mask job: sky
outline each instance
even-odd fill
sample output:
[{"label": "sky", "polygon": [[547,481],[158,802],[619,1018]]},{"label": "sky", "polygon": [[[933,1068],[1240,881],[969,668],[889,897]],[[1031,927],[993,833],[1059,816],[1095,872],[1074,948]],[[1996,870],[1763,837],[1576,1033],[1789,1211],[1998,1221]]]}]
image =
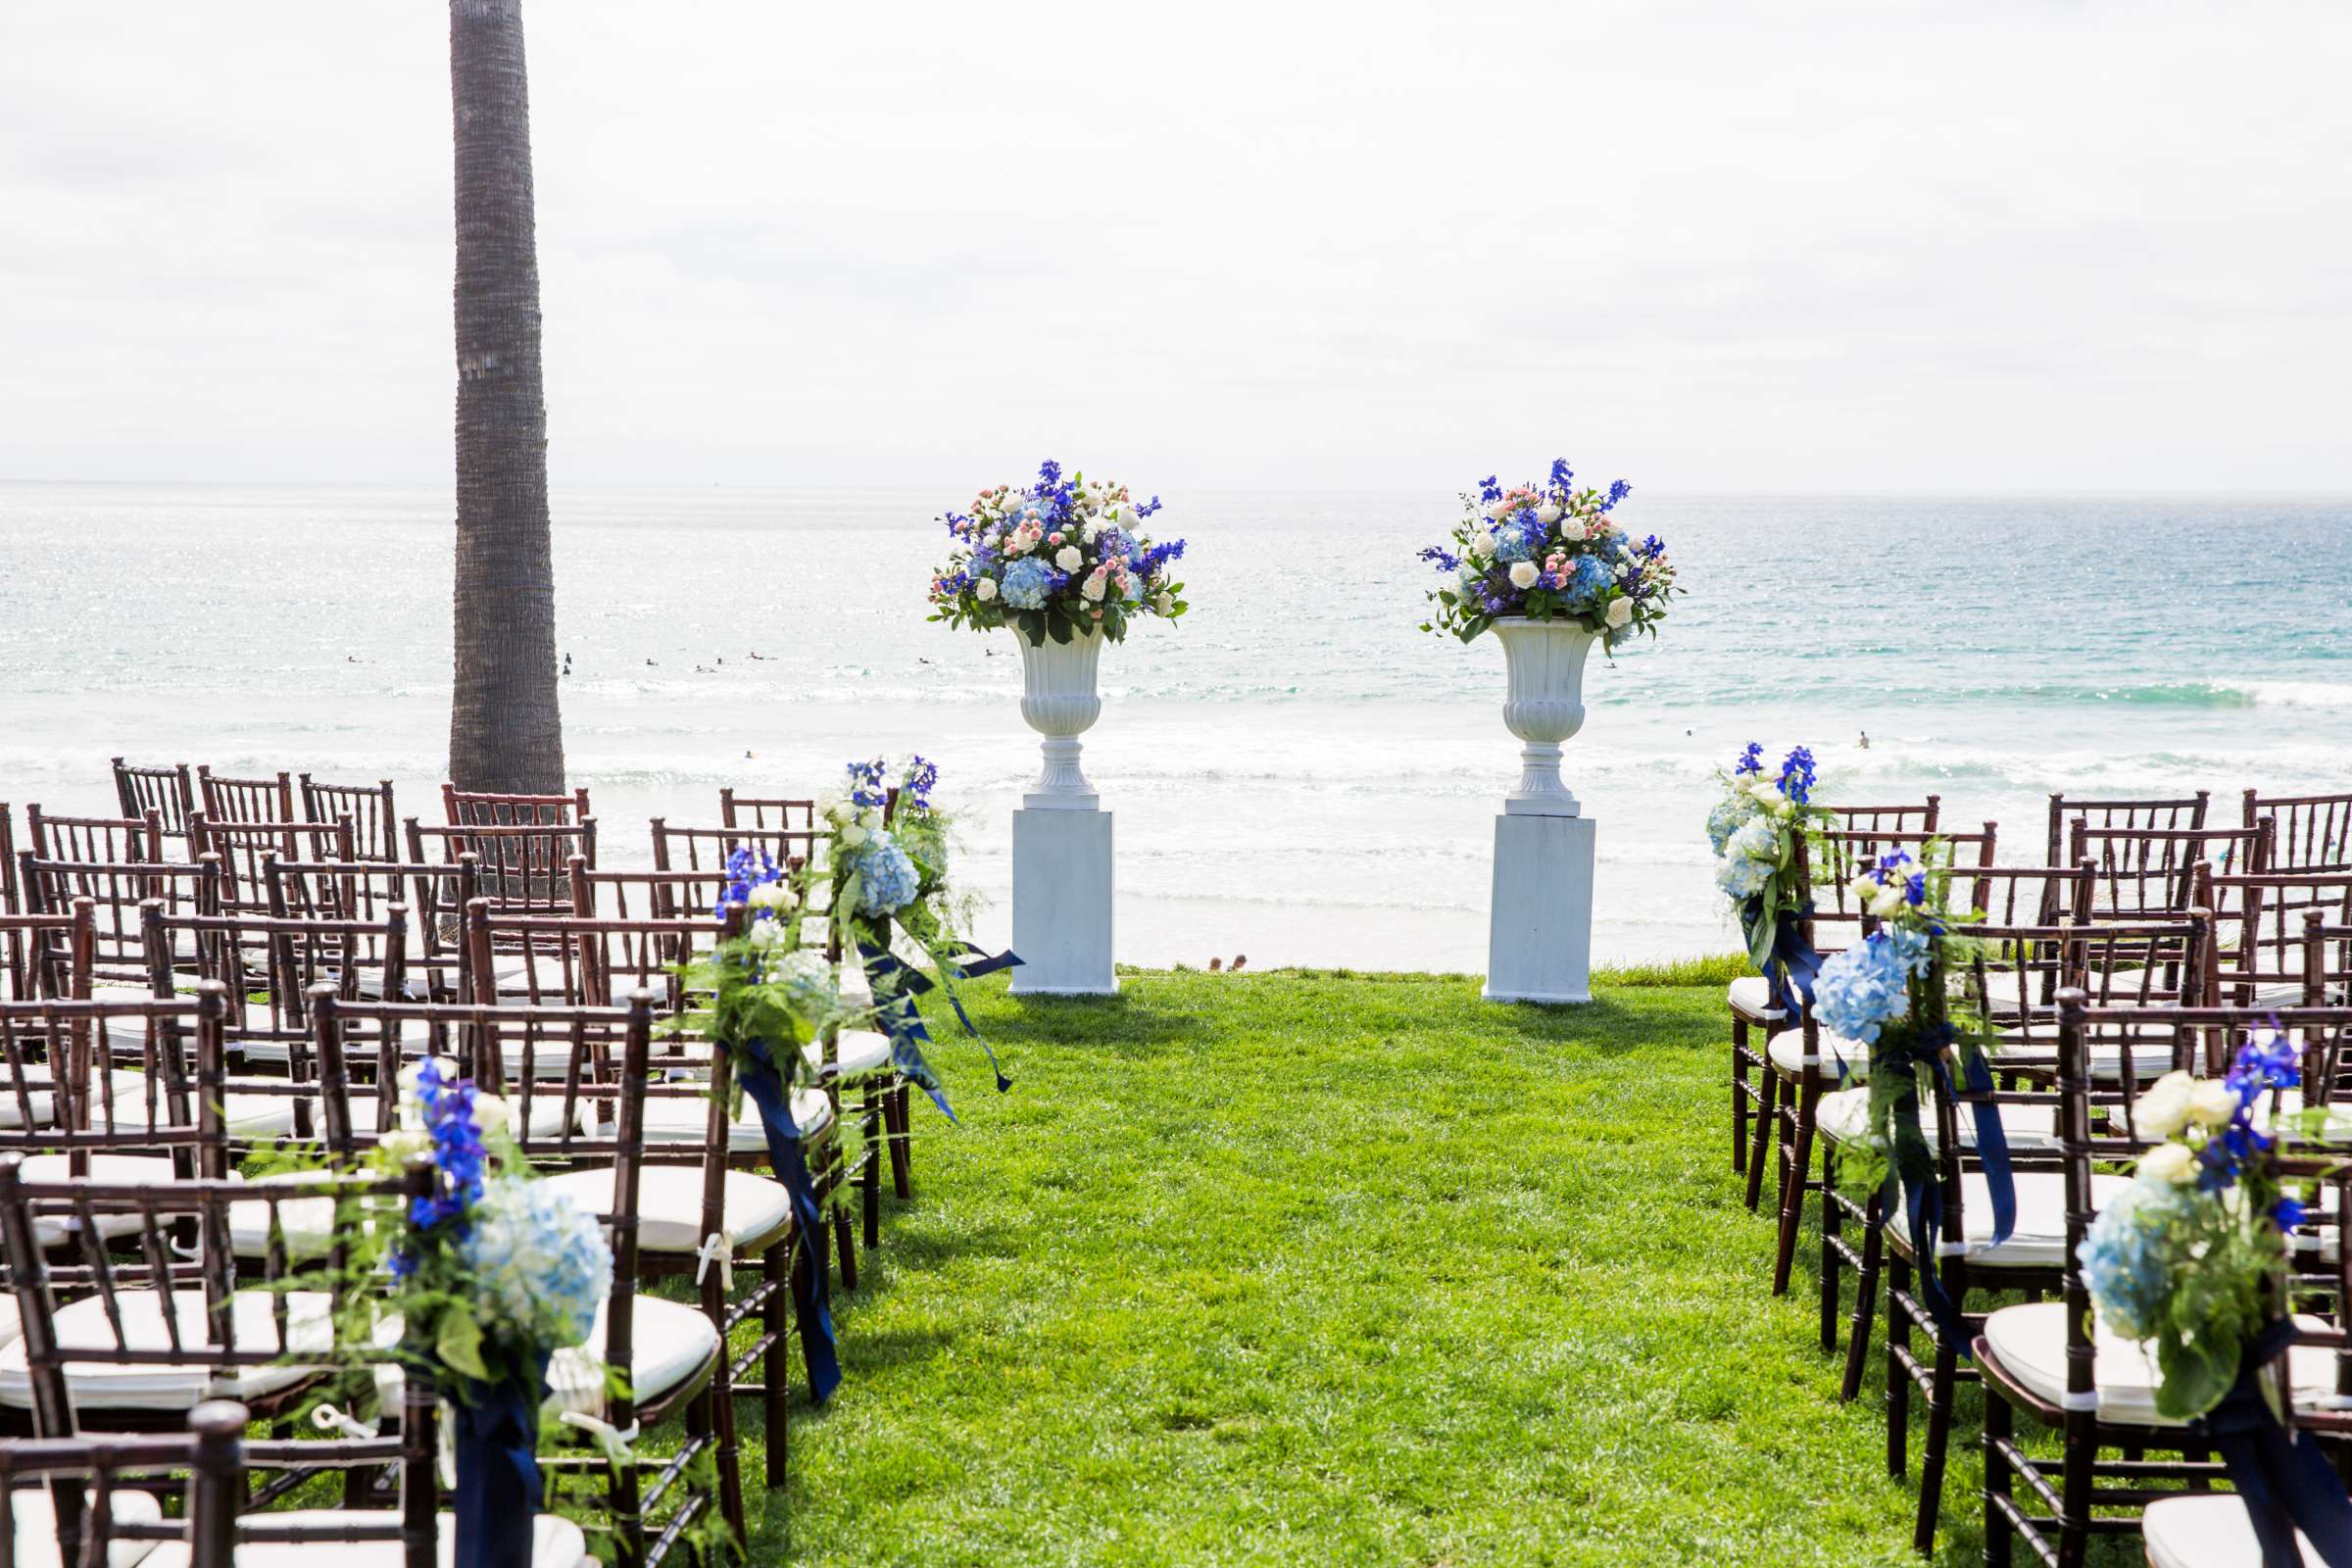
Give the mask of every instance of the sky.
[{"label": "sky", "polygon": [[[1745,0],[1414,4],[776,5],[772,0],[526,0],[553,475],[558,482],[964,486],[1018,476],[1048,453],[1148,486],[1452,489],[1489,471],[1537,473],[1551,457],[1672,490],[2352,490],[2352,97],[2347,5]],[[104,6],[0,6],[0,479],[446,482],[452,459],[451,160],[446,8],[420,0],[112,0]]]}]

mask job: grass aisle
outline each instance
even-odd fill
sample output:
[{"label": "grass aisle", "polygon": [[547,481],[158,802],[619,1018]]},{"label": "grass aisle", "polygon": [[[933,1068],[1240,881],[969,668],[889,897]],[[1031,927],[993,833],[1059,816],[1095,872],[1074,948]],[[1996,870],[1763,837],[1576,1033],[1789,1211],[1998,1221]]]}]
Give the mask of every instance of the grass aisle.
[{"label": "grass aisle", "polygon": [[[966,1125],[921,1120],[914,1202],[886,1208],[884,1247],[866,1289],[840,1301],[846,1382],[829,1411],[796,1411],[787,1528],[771,1503],[753,1560],[808,1564],[1395,1563],[1854,1564],[1906,1562],[1912,1491],[1884,1478],[1877,1394],[1838,1407],[1833,1365],[1815,1348],[1808,1260],[1790,1298],[1768,1298],[1769,1225],[1739,1206],[1729,1163],[1721,987],[1604,987],[1591,1007],[1550,1011],[1483,1005],[1471,979],[1153,973],[1127,977],[1115,1001],[1016,1004],[992,983],[974,1012],[1019,1082],[998,1098],[969,1043],[942,1047]],[[1973,1402],[1947,1497],[1946,1561],[1977,1561]]]}]

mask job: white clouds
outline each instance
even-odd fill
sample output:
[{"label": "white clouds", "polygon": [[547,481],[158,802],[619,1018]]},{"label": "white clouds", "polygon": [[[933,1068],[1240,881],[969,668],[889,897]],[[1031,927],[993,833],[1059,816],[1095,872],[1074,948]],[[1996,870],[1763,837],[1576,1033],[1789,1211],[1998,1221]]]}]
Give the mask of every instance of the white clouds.
[{"label": "white clouds", "polygon": [[[2326,75],[2352,37],[2344,12],[2295,5],[1770,5],[1326,6],[784,8],[734,0],[668,10],[611,0],[528,5],[553,446],[561,478],[957,481],[1058,449],[1171,484],[1258,481],[1436,484],[1566,447],[1588,466],[1682,487],[2345,485],[2352,470],[2335,433],[2352,309],[2342,272],[2352,115]],[[439,8],[255,3],[226,14],[143,1],[0,20],[0,475],[433,478],[447,467],[450,401],[447,27]]]}]

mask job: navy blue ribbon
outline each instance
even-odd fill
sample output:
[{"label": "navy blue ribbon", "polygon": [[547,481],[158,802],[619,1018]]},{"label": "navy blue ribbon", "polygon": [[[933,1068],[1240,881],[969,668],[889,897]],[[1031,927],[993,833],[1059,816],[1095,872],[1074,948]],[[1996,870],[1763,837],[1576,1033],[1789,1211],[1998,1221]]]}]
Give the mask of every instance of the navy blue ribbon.
[{"label": "navy blue ribbon", "polygon": [[[1793,1019],[1809,1006],[1823,958],[1806,936],[1804,923],[1814,911],[1809,902],[1800,908],[1777,919],[1771,952],[1761,967],[1775,1007]],[[1743,930],[1752,935],[1758,924],[1769,915],[1765,893],[1757,893],[1744,902],[1740,912]]]},{"label": "navy blue ribbon", "polygon": [[2290,1319],[2276,1320],[2244,1351],[2236,1381],[2214,1409],[2189,1426],[2212,1441],[2245,1507],[2261,1546],[2264,1568],[2304,1568],[2297,1533],[2309,1540],[2327,1568],[2352,1568],[2352,1499],[2318,1443],[2308,1434],[2283,1427],[2263,1396],[2259,1380],[2260,1369],[2283,1352],[2296,1332]]},{"label": "navy blue ribbon", "polygon": [[542,1356],[529,1368],[497,1382],[459,1378],[450,1414],[456,1466],[455,1510],[455,1568],[531,1568],[536,1517],[545,1505],[543,1478],[535,1457],[540,1406],[545,1396],[547,1358]]},{"label": "navy blue ribbon", "polygon": [[[956,1120],[936,1071],[929,1064],[923,1049],[931,1040],[913,999],[934,990],[936,982],[880,945],[861,941],[858,947],[868,980],[879,1001],[887,991],[891,998],[880,1004],[880,1020],[891,1041],[894,1065],[911,1082],[916,1083],[952,1121]],[[965,962],[980,950],[967,948],[951,966],[958,979],[976,978],[1020,965],[1024,961],[1010,951]],[[999,1093],[1006,1092],[1013,1086],[951,986],[947,997],[966,1034],[980,1042],[995,1073]]]},{"label": "navy blue ribbon", "polygon": [[813,1401],[822,1403],[841,1381],[835,1333],[829,1310],[828,1238],[821,1205],[806,1163],[802,1134],[792,1118],[784,1084],[774,1065],[755,1049],[734,1053],[737,1081],[759,1110],[774,1172],[789,1194],[805,1252],[804,1264],[792,1272],[792,1288]]},{"label": "navy blue ribbon", "polygon": [[[1939,1246],[1941,1218],[1940,1183],[1932,1159],[1901,1175],[1901,1195],[1922,1302],[1935,1322],[1939,1340],[1967,1358],[1974,1352],[1964,1313],[1943,1283]],[[1976,1127],[1978,1153],[1992,1208],[1993,1232],[1987,1246],[2000,1246],[2014,1234],[2017,1207],[2013,1166],[1997,1104],[1979,1100],[1970,1104]],[[1991,1094],[1993,1085],[1981,1052],[1969,1055],[1964,1071],[1971,1093]],[[1926,1056],[1945,1097],[1959,1099],[1939,1043]],[[1919,1109],[1915,1093],[1908,1093],[1897,1108],[1898,1116],[1908,1116],[1916,1133]],[[1887,1197],[1891,1198],[1895,1178],[1890,1173]],[[1948,1041],[1948,1026],[1936,1032]]]}]

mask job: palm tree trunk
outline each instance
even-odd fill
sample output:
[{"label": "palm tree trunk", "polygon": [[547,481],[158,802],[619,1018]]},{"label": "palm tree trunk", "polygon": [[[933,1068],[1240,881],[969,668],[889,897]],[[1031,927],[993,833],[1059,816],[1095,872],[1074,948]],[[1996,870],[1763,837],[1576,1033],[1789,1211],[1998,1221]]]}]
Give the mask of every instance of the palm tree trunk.
[{"label": "palm tree trunk", "polygon": [[546,462],[546,420],[527,90],[519,0],[451,0],[451,55],[455,142],[456,274],[454,295],[457,368],[455,656],[449,778],[462,789],[559,794],[565,784],[554,625],[554,592]]}]

